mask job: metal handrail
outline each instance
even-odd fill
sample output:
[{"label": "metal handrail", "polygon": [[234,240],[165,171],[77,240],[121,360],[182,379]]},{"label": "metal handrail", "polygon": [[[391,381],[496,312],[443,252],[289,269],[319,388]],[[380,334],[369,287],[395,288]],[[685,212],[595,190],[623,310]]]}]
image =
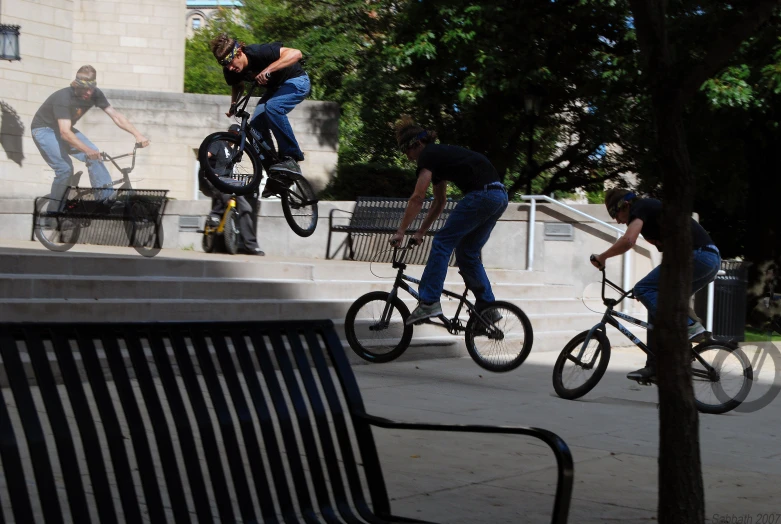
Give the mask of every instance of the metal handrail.
[{"label": "metal handrail", "polygon": [[[530,202],[529,219],[529,229],[527,237],[527,270],[531,271],[533,267],[534,245],[534,226],[536,218],[536,201],[541,200],[563,207],[569,211],[586,218],[616,232],[619,237],[626,231],[603,221],[545,195],[523,195],[520,199]],[[715,281],[711,281],[707,287],[706,330],[712,332],[713,324]],[[631,260],[630,255],[631,249],[623,254],[623,288],[629,290],[632,286],[630,279]],[[632,301],[625,301],[622,307],[624,312],[630,312]],[[724,275],[724,271],[720,270],[717,275]]]},{"label": "metal handrail", "polygon": [[[521,199],[530,203],[527,242],[527,270],[532,272],[533,268],[536,213],[536,201],[541,200],[564,208],[569,211],[588,219],[605,227],[615,232],[617,237],[623,236],[625,230],[603,221],[545,195],[522,195]],[[624,289],[629,289],[633,286],[630,281],[631,265],[631,249],[623,254],[623,274],[622,283]],[[622,309],[626,314],[632,310],[632,301],[625,301],[622,306]]]}]

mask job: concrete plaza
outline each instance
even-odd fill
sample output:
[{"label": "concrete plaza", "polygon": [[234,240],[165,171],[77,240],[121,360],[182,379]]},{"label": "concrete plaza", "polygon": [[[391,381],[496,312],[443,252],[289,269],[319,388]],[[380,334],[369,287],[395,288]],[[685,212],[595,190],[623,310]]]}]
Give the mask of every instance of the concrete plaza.
[{"label": "concrete plaza", "polygon": [[[550,381],[555,352],[534,353],[519,369],[504,375],[484,371],[468,358],[459,358],[354,366],[369,414],[405,421],[442,423],[534,426],[554,431],[568,443],[574,458],[574,490],[569,523],[646,522],[656,521],[659,430],[656,387],[642,387],[624,377],[627,371],[642,366],[645,357],[638,351],[614,350],[607,373],[594,390],[579,401],[567,401],[556,396]],[[547,447],[532,438],[375,430],[393,509],[399,514],[448,523],[549,522],[556,477],[555,459]],[[761,522],[762,515],[773,514],[776,523],[781,517],[781,452],[779,448],[781,397],[754,413],[733,412],[723,415],[700,415],[700,439],[706,502],[706,522]],[[768,391],[768,384],[759,384],[748,400]]]}]

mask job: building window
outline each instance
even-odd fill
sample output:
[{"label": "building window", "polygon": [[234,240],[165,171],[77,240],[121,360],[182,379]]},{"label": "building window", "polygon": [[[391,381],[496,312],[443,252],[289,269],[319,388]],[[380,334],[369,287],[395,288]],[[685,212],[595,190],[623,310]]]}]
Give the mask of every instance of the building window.
[{"label": "building window", "polygon": [[201,26],[201,19],[196,17],[192,19],[192,29],[195,30],[199,29]]}]

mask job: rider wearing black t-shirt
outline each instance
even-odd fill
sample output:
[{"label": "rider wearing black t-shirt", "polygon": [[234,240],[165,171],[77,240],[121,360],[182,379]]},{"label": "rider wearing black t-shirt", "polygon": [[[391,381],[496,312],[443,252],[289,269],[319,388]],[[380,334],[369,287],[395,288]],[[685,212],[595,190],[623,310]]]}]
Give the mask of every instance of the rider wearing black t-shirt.
[{"label": "rider wearing black t-shirt", "polygon": [[251,118],[251,126],[261,134],[266,142],[273,146],[270,132],[276,139],[281,162],[271,167],[270,171],[287,171],[301,172],[298,164],[304,157],[286,115],[305,99],[310,91],[310,82],[308,76],[299,63],[302,57],[301,50],[284,47],[280,42],[247,45],[232,38],[225,34],[221,34],[210,42],[211,48],[215,57],[222,66],[226,83],[232,87],[231,98],[233,104],[243,92],[245,82],[255,82],[267,88]]},{"label": "rider wearing black t-shirt", "polygon": [[434,237],[430,254],[419,285],[419,306],[408,316],[407,324],[442,314],[440,299],[450,257],[455,248],[457,265],[465,282],[476,298],[476,306],[479,311],[495,300],[480,255],[496,223],[508,205],[506,190],[496,170],[484,155],[456,146],[434,144],[437,135],[414,124],[410,117],[404,117],[396,126],[397,143],[408,159],[417,161],[417,183],[398,229],[389,241],[393,245],[399,245],[407,229],[420,211],[429,186],[433,184],[434,200],[418,231],[414,235],[413,240],[419,244],[431,225],[441,213],[446,203],[447,182],[453,182],[464,195],[450,215],[447,221]]},{"label": "rider wearing black t-shirt", "polygon": [[[650,198],[639,198],[628,190],[613,188],[606,193],[605,204],[611,217],[621,224],[628,224],[625,234],[603,253],[593,256],[592,264],[598,268],[604,267],[606,259],[623,254],[634,246],[639,235],[663,252],[664,246],[664,237],[661,225],[662,203],[658,200]],[[720,268],[721,262],[719,251],[704,228],[692,218],[691,223],[691,233],[693,252],[693,263],[691,293],[695,293],[714,280]],[[660,273],[660,267],[656,267],[645,277],[638,282],[633,289],[635,297],[648,309],[649,323],[653,325],[656,311]],[[628,373],[627,377],[634,380],[647,379],[655,375],[655,360],[649,353],[645,368]],[[697,341],[706,334],[704,327],[696,319],[688,318],[688,331],[690,340]],[[649,349],[654,338],[649,336]]]}]

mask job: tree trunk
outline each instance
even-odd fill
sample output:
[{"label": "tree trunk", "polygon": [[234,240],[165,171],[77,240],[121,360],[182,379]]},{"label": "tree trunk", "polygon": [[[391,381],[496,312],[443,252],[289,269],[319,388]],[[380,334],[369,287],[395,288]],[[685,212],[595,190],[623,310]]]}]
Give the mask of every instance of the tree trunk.
[{"label": "tree trunk", "polygon": [[690,346],[685,328],[691,289],[692,255],[690,224],[694,191],[694,183],[683,129],[682,108],[677,93],[661,90],[654,98],[660,162],[663,173],[663,205],[662,226],[664,242],[658,305],[653,333],[656,337],[660,432],[658,521],[662,524],[704,523],[704,500],[699,443],[698,416],[693,393],[690,356]]}]

